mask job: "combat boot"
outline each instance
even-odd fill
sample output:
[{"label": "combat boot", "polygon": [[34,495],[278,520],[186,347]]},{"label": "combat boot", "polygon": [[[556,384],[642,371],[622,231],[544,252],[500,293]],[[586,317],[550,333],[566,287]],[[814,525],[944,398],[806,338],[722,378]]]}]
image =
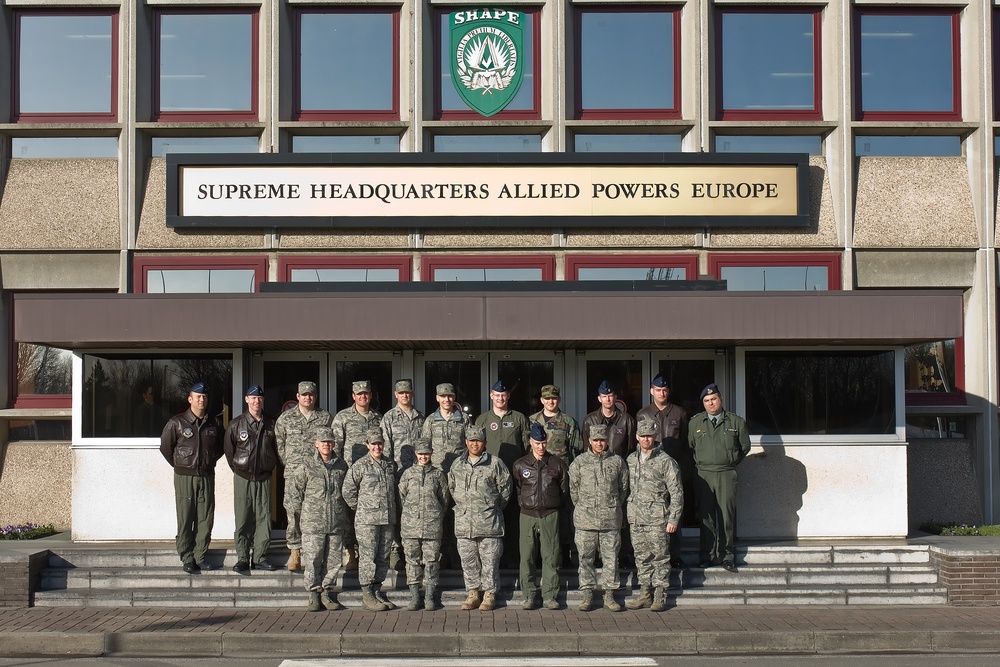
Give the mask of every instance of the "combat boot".
[{"label": "combat boot", "polygon": [[287,564],[288,571],[299,571],[301,568],[301,549],[297,548],[292,548],[290,551],[290,555]]},{"label": "combat boot", "polygon": [[337,599],[337,593],[326,589],[322,594],[320,600],[325,608],[330,611],[336,611],[344,609],[344,607]]},{"label": "combat boot", "polygon": [[320,597],[320,591],[310,591],[309,596],[309,600],[307,608],[311,612],[317,612],[322,610],[323,608]]},{"label": "combat boot", "polygon": [[373,591],[376,599],[387,610],[392,610],[397,609],[397,605],[387,598],[386,594],[382,590],[382,584],[376,584]]},{"label": "combat boot", "polygon": [[656,587],[654,595],[654,599],[650,609],[654,612],[661,612],[667,609],[667,601],[664,587]]},{"label": "combat boot", "polygon": [[423,606],[423,600],[420,594],[420,590],[419,585],[414,584],[409,586],[410,598],[409,604],[407,606],[407,610],[412,611],[419,611]]},{"label": "combat boot", "polygon": [[461,604],[461,610],[469,611],[478,608],[481,603],[480,591],[477,589],[469,589],[466,600]]},{"label": "combat boot", "polygon": [[610,611],[615,612],[619,612],[623,609],[621,604],[616,601],[613,591],[605,591],[603,599],[605,608]]},{"label": "combat boot", "polygon": [[653,601],[652,599],[650,586],[642,586],[640,589],[640,594],[632,598],[626,602],[626,608],[630,610],[636,610],[651,606]]},{"label": "combat boot", "polygon": [[369,584],[362,587],[362,606],[366,609],[372,611],[385,611],[386,608],[379,602],[374,593],[374,584]]},{"label": "combat boot", "polygon": [[429,611],[437,610],[441,608],[441,605],[437,603],[435,587],[430,586],[425,587],[425,593],[424,608]]},{"label": "combat boot", "polygon": [[494,611],[496,604],[496,598],[494,592],[485,592],[481,603],[479,607],[479,611]]},{"label": "combat boot", "polygon": [[592,589],[588,589],[583,591],[582,592],[582,598],[578,608],[581,611],[587,612],[592,610],[594,605],[593,602],[594,593]]}]

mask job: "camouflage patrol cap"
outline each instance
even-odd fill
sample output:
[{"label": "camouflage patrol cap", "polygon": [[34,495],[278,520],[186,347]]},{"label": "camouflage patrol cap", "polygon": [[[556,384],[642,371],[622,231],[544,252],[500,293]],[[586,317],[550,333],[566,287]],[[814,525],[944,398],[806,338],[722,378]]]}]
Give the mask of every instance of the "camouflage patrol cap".
[{"label": "camouflage patrol cap", "polygon": [[546,385],[541,388],[541,398],[559,398],[561,393],[559,387],[555,385]]},{"label": "camouflage patrol cap", "polygon": [[357,381],[354,381],[352,385],[352,391],[354,394],[367,393],[371,393],[371,385],[370,381],[366,380],[361,380]]},{"label": "camouflage patrol cap", "polygon": [[298,388],[297,393],[303,395],[307,394],[311,394],[315,395],[317,392],[317,386],[315,382],[309,381],[303,381],[298,384]]},{"label": "camouflage patrol cap", "polygon": [[375,443],[383,443],[384,445],[385,440],[383,435],[381,429],[377,428],[372,428],[367,431],[366,436],[366,442],[370,444]]},{"label": "camouflage patrol cap", "polygon": [[656,422],[648,419],[643,419],[638,423],[636,432],[638,436],[654,436],[658,430],[658,426]]},{"label": "camouflage patrol cap", "polygon": [[603,424],[595,424],[590,426],[589,437],[590,440],[601,440],[605,441],[608,439],[607,434],[607,426]]},{"label": "camouflage patrol cap", "polygon": [[485,431],[484,427],[475,425],[470,425],[466,427],[466,432],[465,436],[467,440],[485,441]]},{"label": "camouflage patrol cap", "polygon": [[399,379],[394,385],[393,392],[413,392],[413,385],[412,380],[408,379]]},{"label": "camouflage patrol cap", "polygon": [[449,383],[441,383],[436,386],[436,395],[441,396],[450,396],[455,397],[456,393],[453,384]]},{"label": "camouflage patrol cap", "polygon": [[328,427],[319,427],[313,430],[313,440],[318,441],[335,442],[336,439],[332,428]]},{"label": "camouflage patrol cap", "polygon": [[418,438],[414,444],[414,454],[431,454],[433,449],[431,440],[427,438]]}]

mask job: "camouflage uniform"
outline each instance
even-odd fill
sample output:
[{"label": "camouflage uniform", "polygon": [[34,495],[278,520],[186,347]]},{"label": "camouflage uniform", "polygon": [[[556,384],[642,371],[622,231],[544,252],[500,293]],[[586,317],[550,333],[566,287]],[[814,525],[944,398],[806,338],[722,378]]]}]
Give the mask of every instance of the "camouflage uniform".
[{"label": "camouflage uniform", "polygon": [[357,411],[356,406],[352,405],[336,414],[331,423],[336,439],[337,450],[342,452],[348,467],[367,453],[366,434],[370,429],[379,427],[382,415],[376,410],[372,409],[363,414]]},{"label": "camouflage uniform", "polygon": [[292,488],[292,480],[298,469],[316,454],[313,435],[317,428],[330,426],[332,415],[325,410],[318,409],[305,416],[297,406],[283,412],[276,420],[274,428],[278,454],[284,468],[285,484],[283,502],[287,515],[286,544],[289,549],[299,549],[301,545],[300,519],[297,511],[293,510],[290,504],[290,495]]},{"label": "camouflage uniform", "polygon": [[426,418],[421,429],[421,437],[431,440],[433,449],[432,458],[432,463],[448,473],[454,461],[465,453],[465,429],[470,423],[467,415],[460,411],[454,411],[449,418],[445,418],[439,409]]},{"label": "camouflage uniform", "polygon": [[341,573],[343,556],[343,541],[347,526],[347,508],[342,495],[343,483],[348,471],[346,464],[335,452],[330,462],[323,462],[318,452],[297,469],[291,479],[290,506],[297,514],[301,513],[302,542],[305,586],[307,591],[333,590]]},{"label": "camouflage uniform", "polygon": [[408,413],[397,405],[386,412],[381,421],[382,434],[385,439],[385,456],[393,460],[397,463],[401,471],[415,464],[413,448],[413,441],[420,437],[425,417],[423,413],[415,408]]},{"label": "camouflage uniform", "polygon": [[560,410],[557,414],[551,417],[544,416],[544,411],[536,412],[529,417],[529,422],[537,422],[543,426],[547,435],[547,451],[564,459],[567,463],[583,451],[579,428],[575,419],[564,412]]},{"label": "camouflage uniform", "polygon": [[579,585],[581,590],[592,590],[596,587],[597,581],[594,565],[596,554],[600,552],[603,565],[602,574],[602,587],[606,592],[616,590],[619,585],[617,564],[624,505],[629,489],[629,474],[624,459],[604,451],[599,455],[590,450],[575,458],[569,469],[570,495],[574,505],[575,539],[579,555]]},{"label": "camouflage uniform", "polygon": [[455,529],[466,589],[470,591],[480,589],[488,593],[495,593],[499,587],[499,560],[502,553],[504,532],[503,509],[511,499],[512,485],[510,473],[501,460],[484,451],[478,461],[472,463],[467,454],[457,459],[448,475],[449,489],[455,502]]},{"label": "camouflage uniform", "polygon": [[422,580],[427,589],[437,588],[439,576],[442,534],[444,518],[451,499],[446,476],[438,467],[430,464],[426,466],[415,465],[403,471],[398,484],[398,489],[401,502],[401,517],[400,532],[405,553],[407,581],[411,584],[419,584]]},{"label": "camouflage uniform", "polygon": [[362,586],[370,583],[381,584],[386,577],[393,530],[397,518],[395,463],[384,457],[378,461],[369,454],[365,454],[351,466],[343,485],[343,498],[355,513],[355,529],[359,550],[359,564],[358,577]]},{"label": "camouflage uniform", "polygon": [[642,587],[669,587],[670,557],[668,542],[667,523],[679,526],[683,507],[683,490],[677,463],[660,448],[654,448],[647,459],[643,462],[640,449],[630,454],[627,460],[631,490],[628,500],[627,512],[630,526],[637,569],[637,582]]}]

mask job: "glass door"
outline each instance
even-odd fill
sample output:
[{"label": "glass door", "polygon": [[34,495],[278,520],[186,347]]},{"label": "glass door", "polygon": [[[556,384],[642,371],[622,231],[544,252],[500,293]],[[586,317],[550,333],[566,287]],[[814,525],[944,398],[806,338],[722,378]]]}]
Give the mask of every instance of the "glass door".
[{"label": "glass door", "polygon": [[371,408],[383,414],[394,406],[394,395],[392,390],[395,380],[399,378],[401,356],[390,352],[382,353],[330,353],[329,372],[333,380],[330,392],[332,396],[330,412],[334,414],[353,405],[352,383],[359,380],[369,380],[372,388]]},{"label": "glass door", "polygon": [[[717,354],[713,351],[687,351],[653,352],[650,379],[660,373],[666,378],[670,391],[670,402],[683,407],[688,413],[689,417],[704,410],[699,395],[705,386],[713,382],[718,384],[723,394],[727,394],[726,379],[725,355]],[[647,389],[643,404],[648,404],[650,400]]]},{"label": "glass door", "polygon": [[618,406],[624,412],[633,415],[648,402],[649,376],[647,372],[649,353],[645,351],[625,352],[586,352],[577,352],[578,366],[579,389],[575,406],[577,419],[582,422],[586,415],[598,409],[597,390],[603,381],[609,382],[614,389],[618,398]]},{"label": "glass door", "polygon": [[414,355],[416,368],[415,387],[418,393],[413,402],[426,414],[430,414],[438,408],[436,397],[436,388],[438,384],[447,383],[454,385],[456,393],[456,400],[460,409],[473,421],[483,410],[488,394],[486,390],[487,364],[489,356],[486,352],[434,352]]},{"label": "glass door", "polygon": [[492,352],[490,356],[490,374],[486,384],[486,401],[482,411],[488,409],[488,390],[498,379],[503,381],[510,391],[510,408],[529,416],[541,409],[540,399],[542,387],[549,384],[560,385],[563,409],[572,404],[572,397],[564,381],[563,356],[550,352]]}]

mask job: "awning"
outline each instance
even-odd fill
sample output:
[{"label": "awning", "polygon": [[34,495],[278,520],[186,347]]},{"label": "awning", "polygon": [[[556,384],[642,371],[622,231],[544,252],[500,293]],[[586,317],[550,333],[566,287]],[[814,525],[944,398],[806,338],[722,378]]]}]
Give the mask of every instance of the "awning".
[{"label": "awning", "polygon": [[250,348],[264,350],[377,350],[718,348],[739,345],[898,345],[960,337],[963,333],[963,299],[961,290],[908,291],[761,292],[620,290],[600,291],[561,285],[559,289],[468,289],[445,292],[409,284],[405,289],[239,294],[174,294],[22,293],[14,295],[14,339],[18,342],[44,344],[70,349],[127,348]]}]

